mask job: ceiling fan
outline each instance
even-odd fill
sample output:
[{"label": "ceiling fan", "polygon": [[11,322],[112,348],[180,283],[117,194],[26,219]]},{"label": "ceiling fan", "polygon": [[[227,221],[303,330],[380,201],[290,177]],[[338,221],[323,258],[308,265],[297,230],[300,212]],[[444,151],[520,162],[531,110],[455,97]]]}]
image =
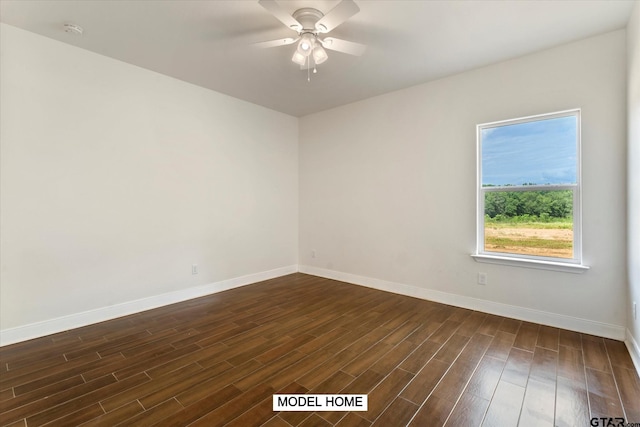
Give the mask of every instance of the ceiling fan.
[{"label": "ceiling fan", "polygon": [[300,66],[302,70],[313,68],[316,73],[315,66],[324,63],[328,58],[325,48],[331,50],[357,56],[361,56],[366,49],[366,45],[335,38],[323,36],[356,14],[360,9],[353,0],[343,0],[335,7],[325,15],[319,10],[312,8],[302,8],[295,11],[293,15],[289,15],[275,0],[259,0],[259,4],[290,29],[298,33],[297,37],[291,37],[257,43],[253,45],[263,48],[268,48],[289,45],[298,43],[291,60]]}]

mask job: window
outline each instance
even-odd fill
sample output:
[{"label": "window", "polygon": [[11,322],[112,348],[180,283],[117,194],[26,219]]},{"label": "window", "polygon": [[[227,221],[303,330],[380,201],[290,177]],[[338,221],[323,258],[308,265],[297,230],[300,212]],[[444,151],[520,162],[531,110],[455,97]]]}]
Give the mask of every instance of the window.
[{"label": "window", "polygon": [[580,110],[573,110],[555,113],[478,125],[477,129],[478,149],[478,229],[476,261],[495,262],[555,269],[587,269],[582,265],[581,240],[580,166]]}]

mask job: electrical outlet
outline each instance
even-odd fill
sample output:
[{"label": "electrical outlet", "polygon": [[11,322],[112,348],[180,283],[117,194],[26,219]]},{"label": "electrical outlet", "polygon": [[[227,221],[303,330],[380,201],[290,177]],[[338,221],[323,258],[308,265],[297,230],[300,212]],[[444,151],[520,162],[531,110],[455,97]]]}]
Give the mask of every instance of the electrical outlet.
[{"label": "electrical outlet", "polygon": [[192,275],[197,275],[198,273],[198,266],[197,264],[193,264],[192,267]]},{"label": "electrical outlet", "polygon": [[481,285],[487,285],[487,273],[478,273],[478,284]]}]

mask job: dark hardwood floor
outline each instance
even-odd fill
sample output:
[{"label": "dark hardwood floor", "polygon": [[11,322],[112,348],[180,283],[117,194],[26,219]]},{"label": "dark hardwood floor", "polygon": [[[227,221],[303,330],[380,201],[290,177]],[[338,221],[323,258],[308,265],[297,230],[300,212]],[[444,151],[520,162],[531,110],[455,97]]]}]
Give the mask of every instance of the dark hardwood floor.
[{"label": "dark hardwood floor", "polygon": [[[625,346],[621,342],[420,300],[301,274],[292,275],[90,326],[0,348],[0,426],[82,425],[239,426],[438,426],[589,426],[591,417],[621,417],[632,423],[640,423],[640,382]],[[272,412],[273,393],[368,393],[368,412]]]}]

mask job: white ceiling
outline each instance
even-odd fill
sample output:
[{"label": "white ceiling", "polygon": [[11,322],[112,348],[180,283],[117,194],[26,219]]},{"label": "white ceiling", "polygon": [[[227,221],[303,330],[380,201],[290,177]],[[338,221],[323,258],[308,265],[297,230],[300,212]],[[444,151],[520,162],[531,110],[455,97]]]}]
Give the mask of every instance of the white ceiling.
[{"label": "white ceiling", "polygon": [[[363,57],[355,57],[328,50],[329,58],[307,82],[307,73],[290,61],[295,45],[266,49],[254,48],[251,43],[295,35],[258,4],[257,0],[174,1],[166,0],[116,1],[0,0],[0,18],[2,22],[104,55],[295,116],[301,116],[551,47],[556,45],[626,27],[634,1],[591,0],[581,1],[483,1],[355,0],[361,11],[329,34],[332,36],[369,45]],[[326,13],[337,4],[338,0],[281,0],[280,5],[290,13],[302,7],[314,7]],[[79,37],[64,32],[63,24],[70,22],[84,27],[84,35]]]}]

